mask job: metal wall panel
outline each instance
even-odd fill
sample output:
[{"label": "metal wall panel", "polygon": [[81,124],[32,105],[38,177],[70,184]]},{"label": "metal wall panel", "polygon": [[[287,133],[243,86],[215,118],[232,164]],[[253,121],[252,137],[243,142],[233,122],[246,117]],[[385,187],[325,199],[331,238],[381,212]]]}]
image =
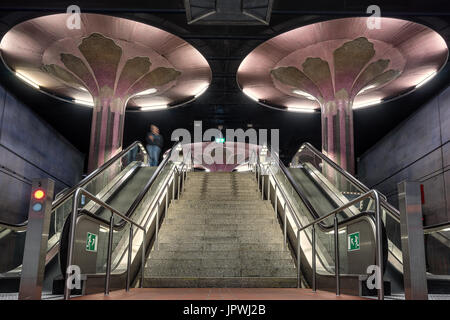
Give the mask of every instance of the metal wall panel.
[{"label": "metal wall panel", "polygon": [[29,194],[31,186],[30,180],[34,178],[41,178],[48,177],[55,180],[55,193],[78,182],[82,174],[84,162],[84,155],[77,150],[55,130],[14,97],[7,92],[0,85],[0,191],[0,220],[16,223],[26,221],[29,201]]},{"label": "metal wall panel", "polygon": [[443,174],[450,164],[450,144],[448,143],[450,135],[450,86],[403,122],[363,155],[360,158],[358,165],[358,176],[366,185],[377,189],[386,195],[393,205],[398,206],[397,183],[403,180],[419,181],[424,185],[425,201],[423,208],[424,224],[428,225],[443,222],[450,220],[450,203],[448,173]]}]

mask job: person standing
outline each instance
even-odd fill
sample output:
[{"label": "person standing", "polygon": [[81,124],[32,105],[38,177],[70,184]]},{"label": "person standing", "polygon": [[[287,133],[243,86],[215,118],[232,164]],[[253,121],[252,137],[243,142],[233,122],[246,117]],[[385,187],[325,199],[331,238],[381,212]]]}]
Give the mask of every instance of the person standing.
[{"label": "person standing", "polygon": [[163,146],[163,138],[160,134],[159,132],[159,128],[155,125],[152,124],[150,127],[150,132],[148,132],[146,136],[146,140],[147,144],[146,147],[149,157],[149,165],[152,166],[158,166],[160,154]]}]

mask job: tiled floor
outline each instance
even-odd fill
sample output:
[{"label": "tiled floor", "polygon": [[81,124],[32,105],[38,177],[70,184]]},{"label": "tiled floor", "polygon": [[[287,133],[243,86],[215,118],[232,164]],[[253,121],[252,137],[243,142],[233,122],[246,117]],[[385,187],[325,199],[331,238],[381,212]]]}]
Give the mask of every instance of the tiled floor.
[{"label": "tiled floor", "polygon": [[313,292],[309,289],[279,288],[152,288],[136,289],[136,288],[129,291],[121,290],[111,292],[109,296],[105,296],[103,293],[84,296],[74,299],[87,300],[364,300],[364,298],[346,295],[337,296],[333,293],[322,291]]}]

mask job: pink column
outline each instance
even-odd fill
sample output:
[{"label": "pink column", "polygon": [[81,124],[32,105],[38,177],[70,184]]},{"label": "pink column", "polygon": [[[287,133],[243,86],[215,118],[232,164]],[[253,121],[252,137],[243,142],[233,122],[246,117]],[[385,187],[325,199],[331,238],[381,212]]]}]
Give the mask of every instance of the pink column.
[{"label": "pink column", "polygon": [[125,111],[125,106],[120,107],[120,99],[115,99],[115,101],[111,101],[111,99],[95,99],[91,128],[91,135],[89,157],[89,172],[91,172],[100,166],[122,150],[123,131]]},{"label": "pink column", "polygon": [[[353,122],[352,101],[344,98],[325,102],[321,104],[322,136],[322,152],[335,162],[345,170],[354,175],[355,162],[354,153],[354,139]],[[324,167],[323,170],[325,175],[333,180],[337,182],[335,173],[333,169]]]}]

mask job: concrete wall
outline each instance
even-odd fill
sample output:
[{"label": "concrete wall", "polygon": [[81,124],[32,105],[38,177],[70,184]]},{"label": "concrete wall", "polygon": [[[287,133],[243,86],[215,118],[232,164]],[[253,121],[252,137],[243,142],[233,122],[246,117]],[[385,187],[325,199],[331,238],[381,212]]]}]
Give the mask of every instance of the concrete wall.
[{"label": "concrete wall", "polygon": [[423,207],[424,225],[430,225],[442,222],[450,221],[450,113],[450,87],[447,88],[399,125],[362,156],[358,163],[358,178],[370,188],[375,188],[385,194],[393,205],[398,206],[397,183],[403,180],[419,181],[424,185],[425,203]]},{"label": "concrete wall", "polygon": [[28,108],[0,86],[0,220],[16,223],[21,222],[27,219],[31,182],[33,178],[49,177],[55,181],[56,193],[63,189],[71,186],[80,180],[84,163],[84,155],[77,150],[57,132]]}]

